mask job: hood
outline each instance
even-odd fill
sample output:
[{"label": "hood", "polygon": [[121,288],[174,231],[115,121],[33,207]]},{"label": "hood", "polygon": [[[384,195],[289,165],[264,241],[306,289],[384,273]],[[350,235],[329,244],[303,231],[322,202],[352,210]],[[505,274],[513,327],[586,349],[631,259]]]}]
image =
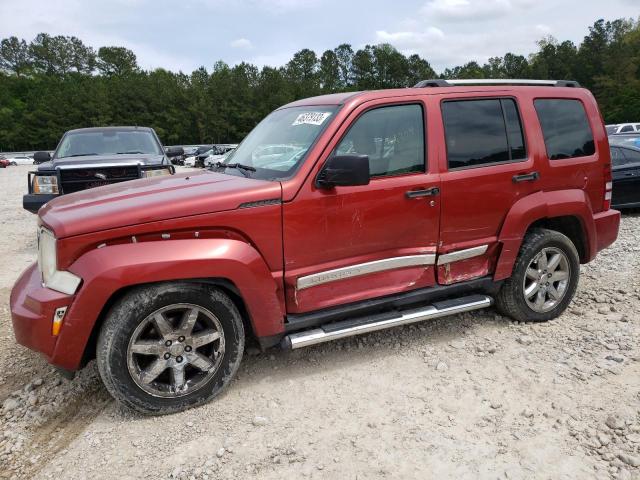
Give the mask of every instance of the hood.
[{"label": "hood", "polygon": [[53,230],[57,238],[61,238],[132,225],[236,209],[243,203],[265,200],[281,199],[281,183],[234,176],[206,171],[153,178],[134,180],[86,190],[58,197],[44,205],[39,212],[41,222]]},{"label": "hood", "polygon": [[[56,158],[50,161],[39,164],[38,170],[52,170],[59,167],[62,168],[100,167],[109,164],[120,164],[161,165],[165,159],[165,155],[149,154],[124,154],[118,155],[111,154],[107,155],[92,155],[73,157]],[[169,164],[168,160],[166,163]]]}]

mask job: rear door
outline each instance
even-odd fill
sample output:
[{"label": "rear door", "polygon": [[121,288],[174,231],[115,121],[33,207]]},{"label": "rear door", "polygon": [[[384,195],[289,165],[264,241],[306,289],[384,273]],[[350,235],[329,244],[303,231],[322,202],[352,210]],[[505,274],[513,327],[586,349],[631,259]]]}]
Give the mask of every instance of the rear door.
[{"label": "rear door", "polygon": [[518,199],[536,190],[539,183],[534,158],[527,147],[521,119],[521,108],[516,98],[509,96],[480,96],[473,94],[458,96],[451,94],[443,97],[439,105],[444,129],[442,134],[441,169],[442,199],[441,230],[437,276],[439,284],[449,284],[487,275],[492,267],[492,262],[497,250],[497,236],[509,209]]},{"label": "rear door", "polygon": [[355,110],[331,141],[318,165],[322,165],[331,154],[364,154],[369,156],[371,175],[370,185],[363,186],[337,187],[331,189],[318,188],[315,183],[316,172],[309,177],[294,200],[283,204],[284,232],[285,282],[288,313],[300,313],[435,285],[434,267],[439,218],[439,175],[427,169],[425,117],[426,106],[420,97],[406,97],[401,105],[384,99],[366,103]]}]

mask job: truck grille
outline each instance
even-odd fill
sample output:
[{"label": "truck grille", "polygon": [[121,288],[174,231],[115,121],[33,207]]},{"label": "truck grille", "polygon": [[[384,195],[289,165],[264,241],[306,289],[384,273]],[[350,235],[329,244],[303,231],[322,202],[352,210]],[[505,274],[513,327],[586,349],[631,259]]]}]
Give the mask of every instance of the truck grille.
[{"label": "truck grille", "polygon": [[137,166],[127,166],[123,167],[87,168],[80,169],[60,170],[61,177],[62,193],[71,193],[100,186],[126,181],[139,178],[139,171]]}]

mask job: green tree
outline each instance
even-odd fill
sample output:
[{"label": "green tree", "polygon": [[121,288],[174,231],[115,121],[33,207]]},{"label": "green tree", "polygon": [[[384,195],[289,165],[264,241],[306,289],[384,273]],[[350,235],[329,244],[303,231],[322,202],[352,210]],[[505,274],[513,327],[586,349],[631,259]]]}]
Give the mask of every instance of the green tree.
[{"label": "green tree", "polygon": [[139,71],[136,54],[130,50],[123,47],[115,47],[101,47],[98,51],[96,65],[99,71],[104,75],[124,75],[137,72]]},{"label": "green tree", "polygon": [[25,74],[31,69],[31,59],[29,53],[29,48],[25,40],[21,40],[14,36],[4,39],[0,43],[0,70],[12,73],[18,76]]}]

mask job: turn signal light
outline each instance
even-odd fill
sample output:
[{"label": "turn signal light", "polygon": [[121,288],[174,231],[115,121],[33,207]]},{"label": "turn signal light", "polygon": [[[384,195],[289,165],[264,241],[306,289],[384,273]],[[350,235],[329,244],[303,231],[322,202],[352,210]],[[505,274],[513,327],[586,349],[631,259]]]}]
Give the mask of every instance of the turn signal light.
[{"label": "turn signal light", "polygon": [[63,320],[67,310],[67,306],[61,307],[56,309],[54,315],[52,325],[52,335],[57,336],[60,332],[62,325]]}]

